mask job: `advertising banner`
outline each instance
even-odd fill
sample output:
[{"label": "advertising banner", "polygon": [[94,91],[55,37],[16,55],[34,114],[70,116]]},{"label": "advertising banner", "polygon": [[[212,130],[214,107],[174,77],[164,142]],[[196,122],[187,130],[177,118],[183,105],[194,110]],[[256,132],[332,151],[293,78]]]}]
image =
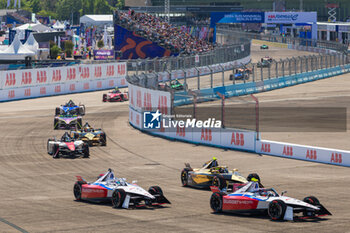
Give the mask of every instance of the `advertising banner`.
[{"label": "advertising banner", "polygon": [[93,50],[94,60],[113,60],[114,58],[114,51],[112,50]]},{"label": "advertising banner", "polygon": [[288,24],[303,23],[316,23],[317,21],[317,12],[265,12],[265,18],[264,22],[267,23],[277,23],[275,24],[282,23]]}]

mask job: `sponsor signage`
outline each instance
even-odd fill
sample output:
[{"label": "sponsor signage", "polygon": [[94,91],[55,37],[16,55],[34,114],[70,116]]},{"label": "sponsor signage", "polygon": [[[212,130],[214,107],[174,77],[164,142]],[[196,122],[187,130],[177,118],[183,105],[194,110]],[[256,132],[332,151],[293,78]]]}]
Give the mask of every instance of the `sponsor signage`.
[{"label": "sponsor signage", "polygon": [[309,22],[316,23],[317,21],[317,12],[265,12],[265,18],[264,22],[267,23],[284,23],[288,24],[301,23],[311,23]]},{"label": "sponsor signage", "polygon": [[94,60],[113,60],[114,58],[114,54],[113,50],[93,50]]},{"label": "sponsor signage", "polygon": [[263,23],[264,21],[264,12],[233,12],[229,13],[225,13],[222,19],[219,20],[218,23]]}]

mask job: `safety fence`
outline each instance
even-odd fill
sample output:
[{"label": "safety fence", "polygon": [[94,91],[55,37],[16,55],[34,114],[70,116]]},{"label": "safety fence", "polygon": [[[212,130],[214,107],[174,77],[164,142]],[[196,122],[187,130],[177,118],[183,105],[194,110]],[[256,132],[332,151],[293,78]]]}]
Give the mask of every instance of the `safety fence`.
[{"label": "safety fence", "polygon": [[[235,149],[283,157],[344,166],[350,166],[350,152],[333,149],[323,148],[262,140],[257,125],[253,127],[247,127],[231,124],[229,117],[232,113],[225,106],[228,97],[246,95],[285,87],[326,78],[350,72],[350,66],[348,56],[339,53],[301,57],[271,62],[269,67],[258,67],[257,63],[249,66],[239,62],[218,66],[215,70],[212,66],[195,68],[196,72],[192,74],[186,70],[175,71],[167,73],[154,73],[128,76],[130,101],[129,106],[129,122],[133,127],[150,134],[166,138],[229,149]],[[210,127],[205,128],[195,125],[189,128],[182,125],[173,125],[169,127],[149,130],[145,121],[145,112],[151,112],[157,110],[166,115],[170,115],[172,121],[178,121],[182,118],[176,115],[189,116],[193,119],[204,119],[213,118],[221,120],[223,127],[219,129]],[[218,109],[201,112],[198,106],[200,102],[213,101],[219,105]],[[229,80],[230,73],[234,77],[238,68],[242,68],[247,71],[247,76],[242,80]],[[171,81],[176,79],[183,79],[183,90],[177,90],[171,87]],[[213,82],[218,73],[222,73],[218,82]],[[207,79],[208,88],[202,88],[202,84]],[[254,105],[257,100],[251,99],[249,104]],[[251,114],[256,114],[257,110],[253,106]],[[251,120],[255,123],[256,119],[254,115]],[[188,88],[191,84],[193,88]]]},{"label": "safety fence", "polygon": [[8,101],[28,98],[32,98],[55,95],[101,90],[116,87],[114,86],[126,87],[127,85],[126,79],[127,71],[127,65],[123,62],[112,62],[114,63],[96,64],[86,64],[70,66],[19,70],[14,70],[0,71],[0,101]]},{"label": "safety fence", "polygon": [[340,43],[329,41],[309,39],[296,37],[285,37],[278,35],[255,33],[244,32],[244,31],[233,28],[229,25],[221,25],[217,27],[217,42],[224,44],[238,37],[241,38],[253,39],[273,42],[291,45],[298,46],[303,46],[307,48],[310,47],[314,47],[341,52],[346,52],[349,45]]}]

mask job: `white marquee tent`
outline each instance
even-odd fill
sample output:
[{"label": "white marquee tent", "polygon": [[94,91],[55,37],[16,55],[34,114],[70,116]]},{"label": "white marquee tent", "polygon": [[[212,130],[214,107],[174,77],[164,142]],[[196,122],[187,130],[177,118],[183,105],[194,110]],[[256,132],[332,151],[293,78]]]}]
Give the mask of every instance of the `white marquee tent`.
[{"label": "white marquee tent", "polygon": [[[24,60],[26,56],[27,57],[35,57],[36,53],[37,52],[32,51],[28,46],[22,44],[17,34],[16,35],[13,41],[10,46],[9,46],[5,49],[1,51],[0,52],[0,60]],[[34,42],[30,42],[33,43],[35,47],[35,42],[35,40],[33,36]]]},{"label": "white marquee tent", "polygon": [[86,25],[87,26],[96,26],[100,27],[106,25],[113,25],[113,15],[85,15],[81,17],[80,18],[80,23],[82,23]]}]

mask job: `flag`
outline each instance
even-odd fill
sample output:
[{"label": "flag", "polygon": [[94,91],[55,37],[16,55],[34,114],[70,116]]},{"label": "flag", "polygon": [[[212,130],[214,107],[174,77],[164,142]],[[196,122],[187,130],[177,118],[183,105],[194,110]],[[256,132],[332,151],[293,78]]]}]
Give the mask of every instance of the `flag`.
[{"label": "flag", "polygon": [[8,0],[7,3],[7,8],[9,8],[11,0]]},{"label": "flag", "polygon": [[21,8],[21,0],[18,0],[18,8]]},{"label": "flag", "polygon": [[58,47],[61,48],[61,39],[59,35],[58,38]]},{"label": "flag", "polygon": [[17,0],[14,0],[14,6],[15,8],[17,4]]}]

